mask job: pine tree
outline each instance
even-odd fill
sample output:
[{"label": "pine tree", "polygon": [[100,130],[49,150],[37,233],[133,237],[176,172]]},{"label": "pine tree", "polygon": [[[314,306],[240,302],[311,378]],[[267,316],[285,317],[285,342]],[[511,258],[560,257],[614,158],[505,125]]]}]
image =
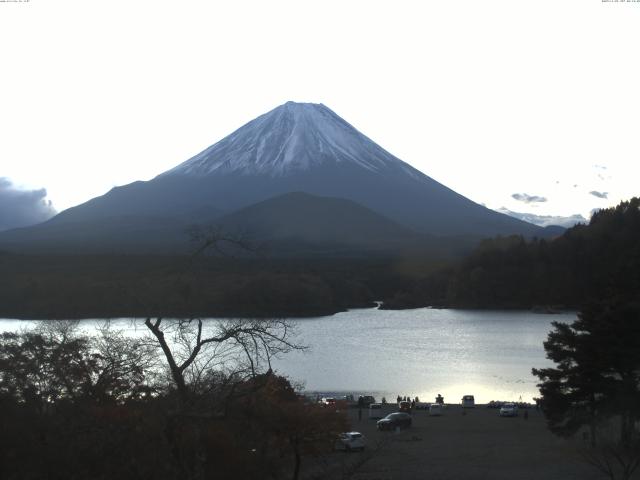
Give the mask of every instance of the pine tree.
[{"label": "pine tree", "polygon": [[585,308],[571,325],[555,322],[553,329],[544,345],[548,358],[556,363],[556,368],[533,369],[533,374],[541,379],[542,406],[550,428],[554,433],[565,436],[574,435],[581,427],[590,426],[592,445],[596,442],[596,427],[604,422],[620,419],[619,442],[624,446],[634,441],[636,423],[640,418],[640,303],[616,304],[598,303]]}]

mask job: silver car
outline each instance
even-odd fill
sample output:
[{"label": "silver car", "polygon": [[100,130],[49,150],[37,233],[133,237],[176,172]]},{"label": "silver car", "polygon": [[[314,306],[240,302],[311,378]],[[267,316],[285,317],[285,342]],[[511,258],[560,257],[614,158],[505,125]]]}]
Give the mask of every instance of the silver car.
[{"label": "silver car", "polygon": [[506,403],[500,408],[499,415],[502,417],[514,417],[518,416],[518,408],[516,404],[512,403]]},{"label": "silver car", "polygon": [[340,434],[338,439],[336,440],[334,448],[337,450],[343,450],[348,452],[358,450],[364,450],[366,444],[366,440],[364,436],[359,432],[346,432]]}]

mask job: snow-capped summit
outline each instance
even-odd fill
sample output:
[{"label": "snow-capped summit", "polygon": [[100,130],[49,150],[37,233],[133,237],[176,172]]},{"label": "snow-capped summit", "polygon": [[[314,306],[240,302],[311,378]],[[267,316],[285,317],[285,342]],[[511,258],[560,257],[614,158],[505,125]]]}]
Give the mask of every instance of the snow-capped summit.
[{"label": "snow-capped summit", "polygon": [[234,172],[249,175],[283,176],[296,171],[306,170],[327,163],[351,163],[370,171],[382,173],[395,169],[402,169],[413,176],[419,172],[395,157],[365,136],[323,104],[299,103],[289,101],[247,123],[231,134],[163,175],[180,175],[205,176],[216,173],[229,173]]},{"label": "snow-capped summit", "polygon": [[[189,160],[147,182],[138,182],[115,188],[103,196],[63,212],[52,220],[52,224],[69,223],[79,224],[99,218],[134,218],[143,223],[150,219],[167,218],[210,223],[212,216],[231,213],[269,199],[293,192],[343,199],[356,203],[396,223],[420,232],[438,235],[461,235],[484,236],[502,234],[537,235],[541,228],[487,209],[458,194],[397,158],[365,136],[323,104],[288,102],[253,120]],[[297,220],[289,216],[283,222]]]}]

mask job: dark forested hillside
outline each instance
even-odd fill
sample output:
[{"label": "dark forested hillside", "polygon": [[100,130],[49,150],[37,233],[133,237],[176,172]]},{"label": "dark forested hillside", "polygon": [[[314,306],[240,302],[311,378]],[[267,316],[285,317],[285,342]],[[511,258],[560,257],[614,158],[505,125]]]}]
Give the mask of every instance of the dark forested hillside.
[{"label": "dark forested hillside", "polygon": [[616,207],[595,213],[589,225],[578,225],[554,240],[537,239],[527,240],[520,236],[499,237],[482,241],[473,253],[456,262],[455,256],[403,252],[394,257],[333,258],[228,258],[175,256],[97,255],[40,256],[0,253],[0,317],[19,318],[74,318],[160,315],[165,316],[303,316],[328,314],[349,308],[373,305],[373,300],[385,300],[384,308],[411,308],[425,306],[441,306],[467,308],[575,308],[594,298],[636,298],[640,289],[640,199],[635,198]]},{"label": "dark forested hillside", "polygon": [[396,294],[386,302],[386,308],[407,308],[430,305],[440,305],[475,308],[495,308],[575,307],[595,298],[620,297],[637,298],[640,291],[640,198],[634,198],[615,207],[596,212],[588,225],[576,225],[554,240],[535,239],[528,241],[521,236],[499,237],[483,241],[475,251],[458,265],[425,275],[407,290]]},{"label": "dark forested hillside", "polygon": [[348,308],[370,306],[376,300],[408,287],[411,278],[396,269],[394,261],[381,259],[289,259],[228,258],[175,256],[80,255],[48,256],[0,254],[0,318],[90,318],[144,316],[155,314],[163,316],[213,316],[224,315],[257,317],[274,316],[304,316],[330,314]]}]

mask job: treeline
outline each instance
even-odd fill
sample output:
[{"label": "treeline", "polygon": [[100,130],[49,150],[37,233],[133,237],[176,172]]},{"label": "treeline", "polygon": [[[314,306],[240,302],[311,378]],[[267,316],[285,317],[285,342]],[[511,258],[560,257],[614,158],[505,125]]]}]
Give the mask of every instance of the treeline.
[{"label": "treeline", "polygon": [[640,290],[640,199],[634,198],[613,208],[601,210],[594,214],[589,224],[575,226],[556,239],[550,240],[539,239],[527,240],[519,236],[506,237],[484,240],[474,252],[457,265],[453,265],[425,275],[414,283],[409,289],[399,292],[387,299],[385,308],[411,308],[425,306],[442,306],[466,308],[576,308],[588,303],[593,298],[631,299],[637,297]]},{"label": "treeline", "polygon": [[209,316],[275,317],[327,315],[350,308],[373,306],[375,300],[384,300],[384,308],[414,308],[428,306],[468,308],[578,308],[594,296],[601,298],[605,293],[631,295],[640,290],[640,224],[639,199],[635,198],[616,207],[596,212],[589,225],[577,225],[554,240],[528,239],[518,236],[482,240],[474,251],[461,260],[405,253],[396,257],[348,258],[269,258],[250,254],[234,258],[209,256],[79,255],[21,255],[0,253],[0,317],[37,319],[163,316]]},{"label": "treeline", "polygon": [[286,324],[274,322],[250,322],[218,324],[215,330],[202,330],[202,322],[169,322],[156,319],[147,323],[153,334],[137,338],[128,337],[105,327],[98,336],[89,337],[78,333],[72,325],[47,322],[37,331],[0,334],[0,479],[8,480],[38,479],[85,480],[120,479],[194,480],[204,478],[232,479],[297,478],[310,459],[331,451],[338,434],[347,428],[345,414],[299,398],[287,380],[272,373],[264,359],[296,347],[288,341]]},{"label": "treeline", "polygon": [[216,257],[109,255],[48,256],[0,254],[0,317],[35,319],[72,318],[106,318],[154,315],[180,317],[188,315],[210,316],[309,316],[330,314],[350,308],[371,306],[374,302],[410,285],[412,278],[395,268],[395,260],[375,259],[309,259],[223,258]]}]

